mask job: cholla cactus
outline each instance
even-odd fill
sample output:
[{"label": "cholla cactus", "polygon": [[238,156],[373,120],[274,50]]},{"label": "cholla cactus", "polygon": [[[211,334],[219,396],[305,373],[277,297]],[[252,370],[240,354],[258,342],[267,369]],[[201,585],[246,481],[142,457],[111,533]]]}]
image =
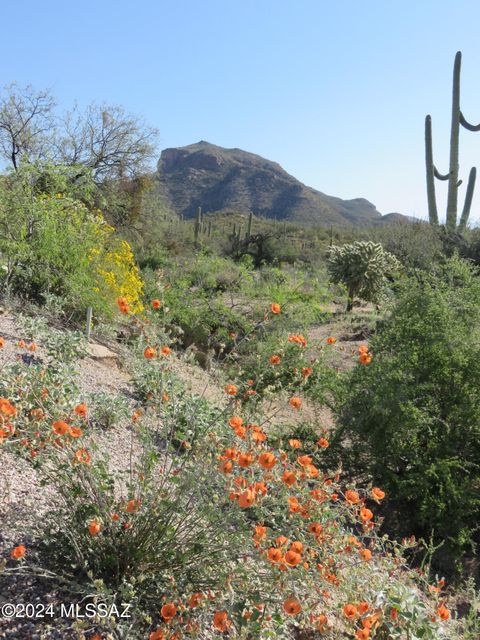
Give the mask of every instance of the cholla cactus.
[{"label": "cholla cactus", "polygon": [[381,244],[370,241],[358,241],[338,247],[334,245],[328,248],[327,266],[332,282],[345,284],[348,289],[347,311],[352,310],[354,298],[357,297],[367,301],[377,302],[388,276],[392,276],[401,266],[395,256],[385,251]]}]

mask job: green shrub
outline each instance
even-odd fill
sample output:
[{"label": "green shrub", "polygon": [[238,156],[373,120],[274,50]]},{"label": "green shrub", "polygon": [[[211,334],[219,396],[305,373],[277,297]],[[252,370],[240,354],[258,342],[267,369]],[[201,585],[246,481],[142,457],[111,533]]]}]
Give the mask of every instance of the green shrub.
[{"label": "green shrub", "polygon": [[4,177],[0,183],[0,253],[3,264],[2,286],[4,290],[42,304],[54,297],[56,307],[62,306],[65,313],[82,313],[91,305],[96,313],[111,315],[115,298],[125,297],[132,311],[141,311],[142,283],[129,245],[114,234],[114,229],[106,223],[100,211],[92,207],[91,186],[87,181],[84,187],[72,180],[72,168],[43,165],[33,166],[26,165],[18,172]]},{"label": "green shrub", "polygon": [[372,235],[381,243],[385,250],[394,255],[402,264],[408,270],[418,269],[427,270],[431,269],[442,260],[443,254],[442,238],[438,228],[431,225],[426,222],[407,223],[401,222],[394,224],[386,224],[377,229],[372,231]]},{"label": "green shrub", "polygon": [[339,427],[336,440],[345,442],[348,458],[345,466],[352,473],[367,473],[386,490],[395,519],[389,519],[396,533],[428,536],[432,533],[436,542],[445,541],[448,551],[458,557],[479,541],[478,527],[480,500],[480,394],[480,282],[472,267],[457,258],[449,259],[440,274],[407,283],[390,315],[371,342],[372,363],[367,366],[358,366],[346,377],[343,397],[339,403]]},{"label": "green shrub", "polygon": [[123,396],[115,394],[95,392],[88,395],[87,400],[88,407],[91,408],[92,422],[95,426],[101,429],[109,429],[114,427],[129,415],[130,411],[130,407],[127,399]]}]

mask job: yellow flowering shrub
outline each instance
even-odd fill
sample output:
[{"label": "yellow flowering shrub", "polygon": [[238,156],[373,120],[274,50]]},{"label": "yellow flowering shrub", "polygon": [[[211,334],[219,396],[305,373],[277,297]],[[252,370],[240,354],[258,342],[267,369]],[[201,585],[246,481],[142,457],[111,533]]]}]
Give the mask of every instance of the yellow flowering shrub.
[{"label": "yellow flowering shrub", "polygon": [[113,235],[114,229],[107,224],[102,230],[104,237],[108,234],[108,238],[103,250],[94,250],[96,269],[99,281],[97,289],[104,299],[114,300],[120,298],[125,298],[132,312],[137,313],[143,310],[141,299],[144,285],[131,248],[128,242]]}]

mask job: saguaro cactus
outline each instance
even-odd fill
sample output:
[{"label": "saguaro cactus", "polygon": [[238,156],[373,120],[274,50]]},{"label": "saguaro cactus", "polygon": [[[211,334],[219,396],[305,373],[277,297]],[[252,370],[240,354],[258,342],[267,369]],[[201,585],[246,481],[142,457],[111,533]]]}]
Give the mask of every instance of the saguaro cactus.
[{"label": "saguaro cactus", "polygon": [[251,211],[249,214],[248,222],[247,226],[246,239],[248,239],[251,237],[252,233],[253,214]]},{"label": "saguaro cactus", "polygon": [[461,232],[465,229],[470,213],[476,178],[476,167],[471,168],[469,176],[464,206],[459,223],[457,228],[458,188],[463,182],[459,179],[459,137],[460,125],[470,131],[480,131],[480,125],[472,125],[465,118],[460,108],[460,86],[461,52],[457,52],[454,63],[452,101],[452,114],[451,121],[449,174],[442,174],[438,171],[433,162],[432,131],[431,115],[427,115],[425,121],[425,150],[427,194],[429,217],[430,224],[438,225],[439,221],[436,200],[434,179],[448,180],[448,196],[447,201],[446,224],[447,229]]},{"label": "saguaro cactus", "polygon": [[198,207],[196,217],[194,229],[194,236],[195,244],[198,245],[199,243],[199,236],[201,231],[202,223],[202,214],[201,207]]}]

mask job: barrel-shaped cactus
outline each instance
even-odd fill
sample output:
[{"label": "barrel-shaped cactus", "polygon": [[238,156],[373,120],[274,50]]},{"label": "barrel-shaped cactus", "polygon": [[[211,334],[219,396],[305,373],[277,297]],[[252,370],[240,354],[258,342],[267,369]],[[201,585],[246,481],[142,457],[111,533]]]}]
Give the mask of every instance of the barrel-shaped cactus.
[{"label": "barrel-shaped cactus", "polygon": [[352,310],[354,299],[358,298],[377,303],[385,286],[388,277],[392,277],[401,267],[395,256],[384,250],[381,244],[368,241],[358,241],[341,246],[329,246],[327,257],[327,268],[333,283],[342,283],[347,287],[348,293],[347,311]]}]

